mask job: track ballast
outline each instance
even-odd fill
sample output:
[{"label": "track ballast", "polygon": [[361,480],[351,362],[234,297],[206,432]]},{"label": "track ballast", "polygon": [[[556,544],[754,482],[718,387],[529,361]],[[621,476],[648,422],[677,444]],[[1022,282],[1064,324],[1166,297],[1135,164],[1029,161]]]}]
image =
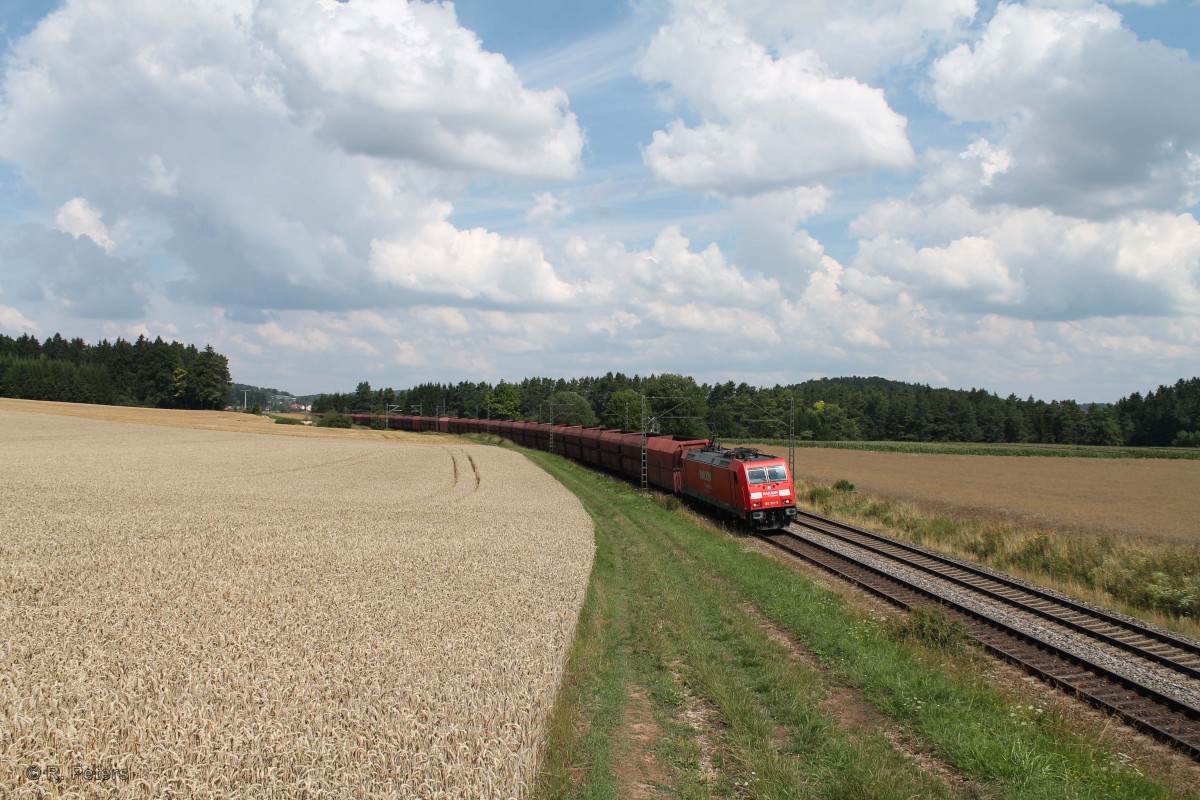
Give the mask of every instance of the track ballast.
[{"label": "track ballast", "polygon": [[814,514],[802,512],[796,523],[785,530],[758,534],[763,540],[839,575],[903,608],[941,606],[964,621],[968,634],[987,649],[1120,718],[1200,760],[1200,644],[1133,619],[1085,604],[998,572]]}]

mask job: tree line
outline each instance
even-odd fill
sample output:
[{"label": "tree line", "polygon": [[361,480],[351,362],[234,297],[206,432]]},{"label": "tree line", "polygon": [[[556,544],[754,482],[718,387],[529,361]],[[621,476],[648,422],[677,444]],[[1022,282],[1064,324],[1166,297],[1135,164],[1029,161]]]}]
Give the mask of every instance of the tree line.
[{"label": "tree line", "polygon": [[1182,380],[1143,395],[1136,392],[1112,404],[1081,404],[1071,400],[1046,402],[1032,398],[1001,397],[981,389],[954,390],[868,377],[830,378],[764,388],[731,382],[701,385],[689,377],[670,373],[644,377],[610,373],[604,376],[567,379],[527,378],[518,383],[426,383],[407,389],[374,389],[365,381],[353,392],[321,395],[313,401],[314,412],[387,413],[532,420],[639,430],[643,422],[663,433],[732,439],[799,438],[825,441],[846,440],[1165,446],[1200,446],[1200,378]]},{"label": "tree line", "polygon": [[66,339],[57,333],[42,342],[28,334],[13,338],[0,334],[0,396],[23,399],[168,408],[221,409],[227,404],[232,387],[227,358],[208,346],[204,348],[140,336],[132,343],[120,338],[113,342],[106,340],[91,345],[80,338]]}]

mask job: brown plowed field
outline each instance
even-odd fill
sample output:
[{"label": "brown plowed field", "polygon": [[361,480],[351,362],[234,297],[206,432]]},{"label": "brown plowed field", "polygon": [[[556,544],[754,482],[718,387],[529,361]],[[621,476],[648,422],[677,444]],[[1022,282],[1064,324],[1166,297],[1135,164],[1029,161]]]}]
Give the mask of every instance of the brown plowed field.
[{"label": "brown plowed field", "polygon": [[[1109,459],[911,454],[808,448],[796,449],[796,478],[826,484],[847,478],[862,492],[916,503],[941,510],[967,511],[1041,527],[1075,529],[1135,535],[1146,538],[1193,543],[1200,541],[1200,461],[1136,459]],[[766,450],[787,455],[779,447]]]}]

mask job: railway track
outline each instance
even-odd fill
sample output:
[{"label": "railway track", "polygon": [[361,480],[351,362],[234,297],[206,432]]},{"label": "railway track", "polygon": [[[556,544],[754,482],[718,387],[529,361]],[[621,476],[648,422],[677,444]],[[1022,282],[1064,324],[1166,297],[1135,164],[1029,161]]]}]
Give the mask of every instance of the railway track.
[{"label": "railway track", "polygon": [[810,561],[904,608],[940,606],[963,621],[970,636],[992,652],[1200,760],[1200,644],[1124,616],[1087,605],[995,571],[803,511],[788,530],[762,533],[758,536],[778,548]]}]

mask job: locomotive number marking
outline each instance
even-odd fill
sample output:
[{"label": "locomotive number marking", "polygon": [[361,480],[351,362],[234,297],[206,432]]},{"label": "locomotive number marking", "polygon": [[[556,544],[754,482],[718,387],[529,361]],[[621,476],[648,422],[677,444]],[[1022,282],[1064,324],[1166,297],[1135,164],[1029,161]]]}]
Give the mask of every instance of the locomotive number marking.
[{"label": "locomotive number marking", "polygon": [[701,480],[708,481],[712,481],[712,476],[711,471],[702,469],[698,469],[698,474]]}]

